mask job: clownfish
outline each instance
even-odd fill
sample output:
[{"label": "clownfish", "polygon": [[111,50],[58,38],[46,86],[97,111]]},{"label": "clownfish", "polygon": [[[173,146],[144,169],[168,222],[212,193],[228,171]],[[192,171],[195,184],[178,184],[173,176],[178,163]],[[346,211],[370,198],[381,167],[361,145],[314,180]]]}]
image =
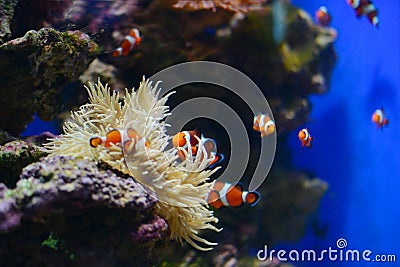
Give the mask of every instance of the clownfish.
[{"label": "clownfish", "polygon": [[[136,151],[139,147],[137,146],[143,145],[147,148],[149,148],[149,143],[140,135],[132,128],[129,128],[125,130],[114,129],[110,131],[105,136],[99,137],[101,136],[95,136],[90,138],[89,142],[91,147],[95,148],[101,145],[107,148],[113,147],[113,145],[122,147],[126,151]],[[124,141],[123,143],[122,145],[122,141]]]},{"label": "clownfish", "polygon": [[261,133],[261,137],[271,135],[275,130],[275,124],[273,120],[267,115],[263,114],[258,114],[254,116],[253,123],[253,128],[255,131],[259,131]]},{"label": "clownfish", "polygon": [[229,183],[225,183],[216,181],[213,186],[207,198],[207,202],[212,206],[217,209],[218,209],[224,206],[237,207],[241,206],[244,203],[250,204],[251,206],[255,206],[259,202],[260,198],[260,194],[256,191],[251,192],[247,191],[244,191],[242,185],[238,184],[234,185]]},{"label": "clownfish", "polygon": [[195,130],[179,132],[172,139],[172,143],[175,148],[178,149],[177,155],[181,160],[185,160],[185,154],[179,149],[182,149],[194,156],[198,153],[198,148],[199,140],[202,142],[205,149],[209,158],[213,158],[212,162],[209,163],[208,168],[213,168],[215,165],[220,163],[224,158],[223,154],[217,153],[217,147],[216,143],[213,139],[209,138],[205,138],[197,128]]},{"label": "clownfish", "polygon": [[127,56],[131,50],[132,50],[137,47],[140,43],[142,39],[138,30],[138,29],[135,28],[130,31],[129,35],[125,36],[125,37],[121,43],[120,47],[119,47],[112,52],[112,57]]},{"label": "clownfish", "polygon": [[331,16],[328,11],[327,7],[323,6],[321,6],[315,13],[315,21],[320,25],[325,27],[329,25],[331,21]]},{"label": "clownfish", "polygon": [[363,15],[367,16],[367,17],[371,24],[375,26],[376,27],[378,27],[379,23],[378,15],[378,11],[372,1],[368,0],[347,0],[348,4],[355,10],[357,18],[361,17]]},{"label": "clownfish", "polygon": [[372,115],[372,122],[374,122],[378,128],[383,128],[381,127],[386,126],[390,123],[389,122],[384,113],[383,107],[379,109],[375,110],[373,114]]},{"label": "clownfish", "polygon": [[313,138],[310,134],[308,128],[303,128],[305,129],[300,130],[298,134],[298,137],[302,145],[302,147],[306,147],[310,149],[312,146],[312,142]]}]

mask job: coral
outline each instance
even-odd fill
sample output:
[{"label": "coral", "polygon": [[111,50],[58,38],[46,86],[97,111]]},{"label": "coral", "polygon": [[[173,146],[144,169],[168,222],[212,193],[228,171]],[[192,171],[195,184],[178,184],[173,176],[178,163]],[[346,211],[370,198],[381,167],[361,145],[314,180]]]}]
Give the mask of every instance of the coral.
[{"label": "coral", "polygon": [[16,200],[12,198],[7,197],[8,188],[2,183],[0,183],[0,232],[3,232],[13,228],[17,226],[20,222],[20,221],[22,214],[19,210],[16,203]]},{"label": "coral", "polygon": [[0,46],[0,88],[2,88],[0,96],[0,114],[2,118],[0,128],[14,135],[19,135],[33,118],[33,114],[37,112],[39,118],[43,120],[52,120],[61,108],[60,97],[62,86],[68,82],[77,79],[100,51],[99,47],[85,34],[78,31],[61,33],[53,29],[43,29],[36,31],[29,31],[23,37],[6,42]]},{"label": "coral", "polygon": [[38,160],[45,155],[43,149],[32,144],[21,140],[15,140],[17,141],[12,141],[1,146],[0,147],[0,173],[1,181],[8,186],[14,186],[20,174],[22,169],[27,165]]},{"label": "coral", "polygon": [[104,203],[112,207],[128,208],[139,211],[151,208],[157,201],[156,196],[150,191],[136,182],[132,178],[126,177],[118,177],[116,174],[109,170],[102,171],[97,168],[95,163],[83,160],[78,160],[69,156],[54,156],[45,158],[24,168],[16,187],[12,193],[23,210],[28,214],[30,210],[35,211],[31,213],[38,217],[37,211],[48,211],[52,204],[62,201],[65,198],[89,199],[94,202]]},{"label": "coral", "polygon": [[281,262],[274,256],[272,260],[268,258],[262,262],[255,256],[247,256],[240,253],[236,246],[229,244],[222,244],[211,252],[206,254],[191,250],[185,253],[177,252],[172,255],[163,254],[164,259],[160,266],[166,267],[179,266],[204,267],[293,267],[293,265]]},{"label": "coral", "polygon": [[[193,246],[202,250],[211,249],[199,246],[195,240],[209,246],[214,244],[198,236],[200,230],[208,229],[219,230],[210,223],[218,222],[209,209],[206,201],[211,185],[208,181],[209,177],[214,171],[204,170],[211,159],[201,156],[206,153],[202,143],[199,147],[200,152],[194,157],[187,155],[187,160],[179,164],[171,164],[177,159],[176,148],[166,149],[170,138],[166,133],[166,125],[163,120],[168,116],[166,102],[168,95],[159,99],[158,83],[153,86],[151,82],[143,80],[137,91],[127,92],[119,103],[120,95],[114,91],[112,95],[108,86],[103,86],[100,81],[95,85],[89,84],[88,90],[90,103],[82,106],[78,111],[72,113],[71,121],[67,122],[64,127],[65,134],[53,140],[46,146],[50,155],[72,155],[76,157],[89,159],[100,162],[104,162],[114,168],[133,177],[154,190],[159,200],[155,207],[156,213],[167,220],[171,233],[171,238],[180,240],[184,239]],[[112,129],[127,129],[129,128],[135,129],[149,144],[148,148],[143,145],[130,146],[125,152],[121,145],[116,144],[108,148],[104,147],[92,148],[89,143],[89,139],[94,136],[104,136]]]},{"label": "coral", "polygon": [[10,24],[14,14],[14,10],[17,4],[18,0],[6,0],[0,2],[0,45],[5,41],[9,39],[11,35]]},{"label": "coral", "polygon": [[214,254],[212,258],[213,265],[217,267],[230,267],[237,266],[238,264],[237,255],[238,257],[238,251],[236,247],[230,244],[226,244],[221,246],[212,254]]},{"label": "coral", "polygon": [[268,188],[266,195],[268,195],[268,204],[264,207],[259,207],[265,210],[259,212],[263,213],[262,219],[264,232],[266,235],[263,241],[268,240],[269,245],[283,240],[291,242],[296,242],[304,235],[306,227],[307,220],[310,214],[316,211],[319,205],[319,201],[328,188],[327,183],[317,178],[310,179],[306,174],[292,171],[277,174],[275,181]]},{"label": "coral", "polygon": [[314,93],[320,94],[328,91],[330,74],[336,61],[336,56],[333,48],[333,44],[337,35],[335,29],[315,25],[311,17],[304,11],[289,4],[285,4],[287,15],[285,19],[286,30],[282,42],[277,44],[273,38],[273,7],[268,5],[259,10],[247,13],[245,18],[239,22],[232,33],[224,42],[222,58],[224,62],[245,72],[260,86],[267,97],[274,115],[279,133],[283,133],[291,130],[304,123],[307,119],[311,108],[306,95]]},{"label": "coral", "polygon": [[68,20],[79,25],[87,25],[86,29],[93,33],[97,32],[106,27],[109,21],[122,21],[127,19],[130,14],[135,14],[140,12],[139,7],[141,0],[134,0],[96,1],[74,0],[72,6],[68,10],[66,16]]},{"label": "coral", "polygon": [[168,226],[165,221],[165,220],[161,218],[157,215],[154,220],[147,224],[142,224],[135,233],[132,233],[134,240],[144,241],[153,240],[160,240],[164,238],[166,233],[167,233]]},{"label": "coral", "polygon": [[215,12],[217,8],[225,9],[226,10],[236,12],[243,12],[241,13],[247,12],[251,10],[259,8],[262,4],[266,2],[265,0],[180,0],[172,7],[179,9],[184,8],[188,8],[192,10],[207,9],[211,10]]},{"label": "coral", "polygon": [[0,145],[2,145],[8,142],[17,140],[18,139],[14,137],[7,132],[0,129]]},{"label": "coral", "polygon": [[[152,207],[157,203],[156,195],[146,187],[136,182],[132,178],[112,170],[106,169],[102,166],[98,167],[94,162],[71,157],[56,156],[45,158],[24,168],[19,181],[14,189],[8,189],[0,183],[0,265],[25,265],[29,262],[36,266],[72,266],[81,266],[85,265],[96,266],[100,263],[109,266],[115,263],[132,266],[126,262],[135,262],[139,265],[149,265],[152,260],[146,257],[157,241],[168,234],[168,228],[166,222],[161,218],[153,215]],[[7,246],[13,246],[13,251],[2,249]],[[25,257],[17,257],[18,254]]]},{"label": "coral", "polygon": [[41,146],[45,143],[47,143],[47,140],[50,138],[54,138],[57,136],[52,133],[47,131],[44,132],[38,135],[29,136],[25,138],[25,141],[29,143],[37,145],[37,146]]},{"label": "coral", "polygon": [[30,30],[38,30],[44,27],[48,27],[59,22],[66,17],[64,14],[68,8],[73,4],[74,0],[65,0],[61,1],[43,0],[39,1],[21,0],[17,0],[18,3],[15,9],[12,24],[12,34],[13,38],[19,37],[23,35]]},{"label": "coral", "polygon": [[[277,168],[276,167],[268,174],[267,185],[259,190],[262,201],[250,209],[243,208],[234,210],[230,209],[218,210],[218,217],[225,230],[218,235],[220,243],[230,244],[234,244],[241,253],[245,253],[255,248],[262,249],[266,243],[269,247],[273,247],[279,242],[298,242],[304,234],[306,228],[309,223],[311,218],[316,215],[320,201],[328,187],[327,183],[321,180],[303,172]],[[215,233],[210,233],[205,237],[210,238],[215,238]],[[280,166],[279,161],[282,153],[275,162],[275,166]]]}]

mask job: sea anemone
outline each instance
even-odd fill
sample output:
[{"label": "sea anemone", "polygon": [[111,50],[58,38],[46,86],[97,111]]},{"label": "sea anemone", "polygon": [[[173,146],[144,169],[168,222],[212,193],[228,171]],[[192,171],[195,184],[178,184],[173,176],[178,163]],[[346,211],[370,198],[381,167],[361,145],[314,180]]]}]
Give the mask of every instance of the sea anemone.
[{"label": "sea anemone", "polygon": [[206,9],[211,10],[215,12],[217,8],[219,8],[238,13],[245,13],[249,11],[260,7],[267,0],[179,0],[173,7],[177,9],[186,8],[193,10]]},{"label": "sea anemone", "polygon": [[[169,109],[165,104],[169,95],[160,98],[159,81],[153,87],[151,81],[143,79],[139,88],[131,93],[126,89],[125,94],[121,99],[119,92],[112,92],[106,83],[105,87],[98,79],[97,84],[86,87],[89,95],[89,103],[82,106],[76,111],[71,113],[71,119],[64,124],[64,134],[56,138],[51,139],[45,146],[50,156],[57,155],[70,155],[108,164],[111,167],[130,175],[143,184],[151,188],[156,193],[159,200],[155,207],[155,212],[167,220],[170,230],[172,239],[185,240],[194,247],[200,250],[210,250],[212,245],[217,245],[198,236],[200,230],[207,229],[221,231],[212,224],[219,221],[208,208],[207,197],[212,185],[209,181],[209,177],[217,170],[204,170],[212,159],[203,156],[206,152],[202,143],[199,144],[199,152],[194,156],[184,152],[186,157],[183,162],[177,163],[177,149],[167,147],[171,137],[165,132],[168,126],[165,122]],[[127,148],[120,144],[113,144],[109,147],[99,146],[94,148],[90,146],[90,139],[94,136],[105,136],[111,129],[127,129],[132,128],[145,140],[148,145],[131,146]],[[195,242],[204,243],[206,247],[201,246]]]}]

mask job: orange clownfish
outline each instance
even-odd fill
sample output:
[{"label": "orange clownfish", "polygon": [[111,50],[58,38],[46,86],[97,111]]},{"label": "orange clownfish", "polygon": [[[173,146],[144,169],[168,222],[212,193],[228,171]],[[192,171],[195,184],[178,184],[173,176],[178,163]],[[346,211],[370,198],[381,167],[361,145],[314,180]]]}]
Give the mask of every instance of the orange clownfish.
[{"label": "orange clownfish", "polygon": [[379,109],[375,110],[372,116],[372,122],[374,122],[377,126],[378,128],[382,128],[383,126],[387,126],[389,122],[384,113],[383,107]]},{"label": "orange clownfish", "polygon": [[[125,151],[136,151],[139,145],[143,145],[147,148],[149,147],[149,143],[140,135],[132,128],[129,128],[125,130],[114,129],[110,131],[104,137],[96,136],[92,137],[89,142],[91,147],[97,148],[100,145],[109,148],[113,145],[122,147]],[[122,146],[122,141],[124,141]]]},{"label": "orange clownfish", "polygon": [[303,147],[311,148],[312,146],[312,142],[313,138],[310,134],[308,128],[303,128],[305,129],[300,130],[298,134],[298,137]]},{"label": "orange clownfish", "polygon": [[141,38],[138,29],[135,28],[130,31],[129,35],[125,36],[125,37],[121,43],[120,47],[119,47],[112,52],[112,57],[127,56],[131,50],[132,50],[137,47],[140,43],[142,39]]},{"label": "orange clownfish", "polygon": [[182,149],[194,156],[197,154],[198,148],[199,140],[202,142],[205,149],[209,158],[215,158],[209,163],[208,168],[213,168],[217,164],[221,162],[225,157],[221,154],[217,153],[217,147],[216,142],[212,139],[204,137],[198,129],[190,131],[185,131],[177,133],[173,138],[172,141],[173,146],[178,150],[177,155],[181,160],[185,160],[185,154],[179,149]]},{"label": "orange clownfish", "polygon": [[363,15],[367,16],[367,17],[371,24],[375,26],[376,27],[378,27],[379,23],[378,15],[378,11],[372,1],[368,0],[347,0],[348,4],[355,10],[357,18],[361,17]]},{"label": "orange clownfish", "polygon": [[325,6],[321,6],[315,13],[315,21],[320,25],[325,27],[329,25],[331,21],[331,16],[328,11],[328,10]]},{"label": "orange clownfish", "polygon": [[210,205],[218,209],[224,206],[237,207],[241,206],[243,203],[247,203],[251,205],[251,206],[255,206],[258,202],[260,198],[260,194],[256,191],[251,192],[247,191],[243,191],[243,187],[239,184],[234,185],[229,183],[225,183],[216,181],[213,186],[213,187],[208,196],[207,201]]},{"label": "orange clownfish", "polygon": [[253,128],[255,131],[259,131],[261,133],[261,137],[271,135],[275,130],[275,124],[273,120],[267,115],[263,114],[258,114],[254,116],[253,123]]}]

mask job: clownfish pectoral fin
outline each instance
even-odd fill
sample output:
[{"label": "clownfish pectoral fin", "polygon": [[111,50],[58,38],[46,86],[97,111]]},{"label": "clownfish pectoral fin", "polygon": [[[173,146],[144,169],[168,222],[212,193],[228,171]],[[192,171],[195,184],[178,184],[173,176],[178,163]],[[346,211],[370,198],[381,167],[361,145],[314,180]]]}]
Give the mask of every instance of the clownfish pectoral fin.
[{"label": "clownfish pectoral fin", "polygon": [[124,153],[128,153],[131,152],[131,148],[132,140],[128,140],[126,141],[125,141],[123,146],[124,150]]},{"label": "clownfish pectoral fin", "polygon": [[217,149],[217,145],[215,141],[214,140],[210,138],[205,138],[203,135],[201,138],[204,147],[208,154],[209,153],[216,153]]},{"label": "clownfish pectoral fin", "polygon": [[259,192],[255,191],[251,192],[249,192],[246,196],[246,202],[252,206],[252,207],[258,204],[259,201],[261,197],[260,196]]},{"label": "clownfish pectoral fin", "polygon": [[207,168],[208,169],[212,169],[214,168],[221,163],[224,159],[224,155],[219,153],[215,155],[214,159]]},{"label": "clownfish pectoral fin", "polygon": [[207,201],[209,205],[213,206],[214,208],[219,209],[224,206],[221,200],[220,201],[220,196],[218,192],[214,190],[211,190],[208,196],[208,197]]},{"label": "clownfish pectoral fin", "polygon": [[98,137],[92,137],[89,142],[91,147],[96,147],[102,144],[102,138]]}]

